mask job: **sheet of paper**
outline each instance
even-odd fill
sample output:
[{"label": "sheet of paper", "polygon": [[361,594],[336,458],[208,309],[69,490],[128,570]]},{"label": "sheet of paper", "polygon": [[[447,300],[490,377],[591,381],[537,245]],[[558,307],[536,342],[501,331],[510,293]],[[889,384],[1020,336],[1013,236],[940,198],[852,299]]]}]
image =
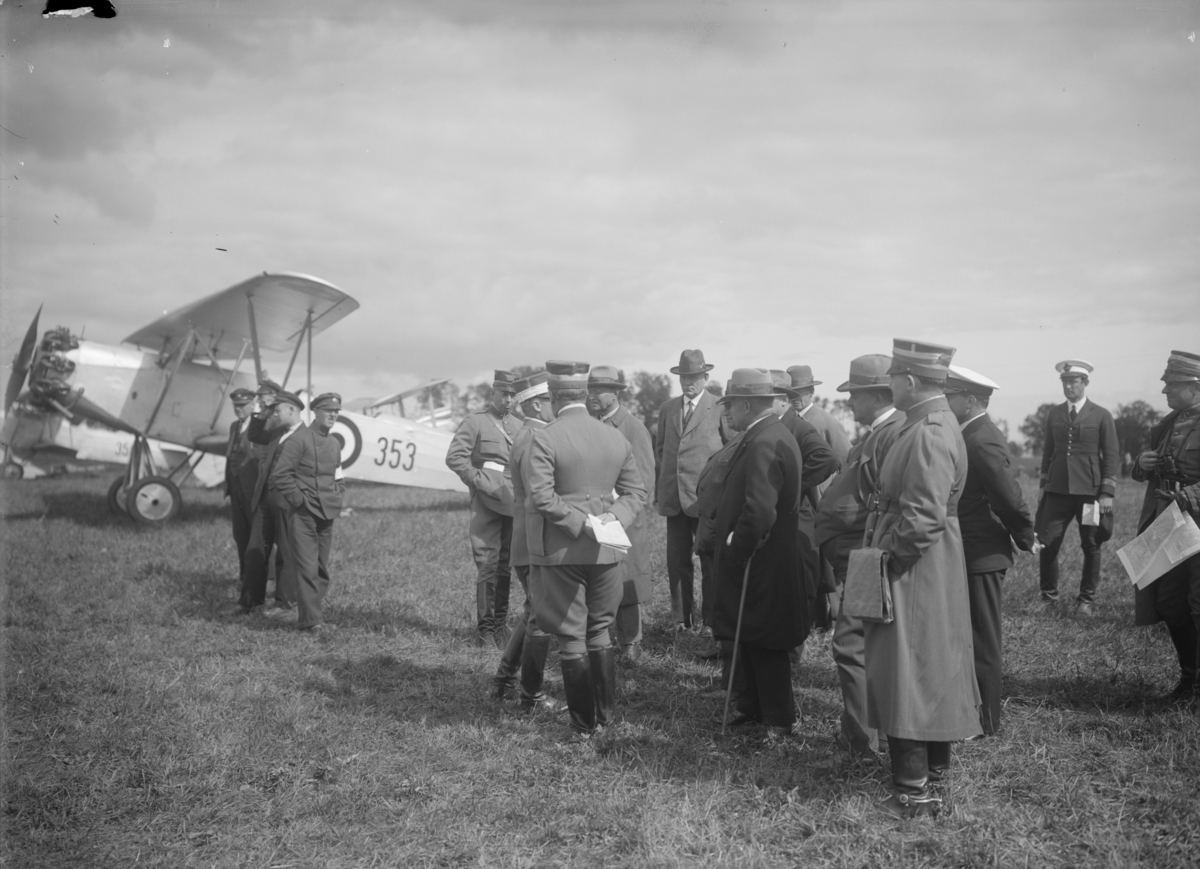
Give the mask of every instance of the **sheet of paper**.
[{"label": "sheet of paper", "polygon": [[1090,526],[1099,526],[1100,522],[1100,510],[1098,502],[1084,502],[1081,513],[1081,525]]},{"label": "sheet of paper", "polygon": [[619,521],[604,523],[600,521],[599,517],[589,514],[586,520],[599,543],[624,551],[630,549],[631,543],[623,527]]},{"label": "sheet of paper", "polygon": [[1164,545],[1164,550],[1167,556],[1173,564],[1178,564],[1200,550],[1200,529],[1190,515],[1181,512],[1182,520],[1174,529]]},{"label": "sheet of paper", "polygon": [[1119,550],[1117,554],[1132,582],[1139,588],[1144,588],[1183,560],[1200,551],[1200,531],[1191,517],[1184,514],[1173,501],[1143,532]]}]

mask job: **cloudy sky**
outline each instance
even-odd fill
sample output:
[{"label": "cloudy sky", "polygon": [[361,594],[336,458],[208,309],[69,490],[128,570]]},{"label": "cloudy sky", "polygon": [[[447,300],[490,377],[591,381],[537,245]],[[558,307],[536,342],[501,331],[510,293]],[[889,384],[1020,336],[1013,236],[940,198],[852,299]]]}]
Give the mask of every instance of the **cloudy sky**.
[{"label": "cloudy sky", "polygon": [[317,388],[375,396],[436,376],[480,381],[494,368],[566,357],[666,372],[685,347],[702,347],[723,382],[733,367],[811,364],[829,396],[855,355],[888,351],[894,335],[956,345],[958,361],[1002,383],[993,414],[1016,424],[1040,402],[1060,399],[1053,362],[1074,355],[1097,364],[1090,396],[1110,406],[1142,397],[1163,408],[1158,379],[1169,349],[1200,350],[1200,4],[1193,2],[905,2],[723,2],[719,0],[449,0],[310,3],[303,0],[116,0],[117,19],[42,20],[39,2],[0,6],[3,48],[0,354],[7,363],[38,305],[44,302],[43,328],[60,323],[114,343],[160,314],[264,270],[308,272],[341,286],[362,308],[316,340]]}]

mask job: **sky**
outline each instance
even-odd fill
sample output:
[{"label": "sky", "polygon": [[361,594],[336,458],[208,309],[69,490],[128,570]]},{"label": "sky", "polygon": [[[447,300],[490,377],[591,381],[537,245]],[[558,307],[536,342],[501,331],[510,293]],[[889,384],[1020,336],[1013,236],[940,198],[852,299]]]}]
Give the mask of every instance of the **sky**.
[{"label": "sky", "polygon": [[1042,402],[1062,400],[1054,363],[1072,356],[1096,365],[1088,396],[1111,408],[1140,398],[1165,410],[1159,379],[1170,349],[1200,350],[1200,2],[902,1],[871,2],[364,0],[352,4],[301,0],[117,0],[118,18],[42,19],[40,3],[0,4],[0,171],[0,356],[7,365],[40,304],[43,330],[57,324],[113,344],[164,313],[265,270],[315,274],[358,299],[361,309],[316,338],[314,387],[356,397],[383,395],[434,377],[489,381],[492,369],[565,358],[666,373],[684,348],[701,348],[722,383],[734,368],[810,364],[829,399],[856,355],[888,352],[895,336],[954,345],[957,362],[1000,382],[991,410],[1015,427]]}]

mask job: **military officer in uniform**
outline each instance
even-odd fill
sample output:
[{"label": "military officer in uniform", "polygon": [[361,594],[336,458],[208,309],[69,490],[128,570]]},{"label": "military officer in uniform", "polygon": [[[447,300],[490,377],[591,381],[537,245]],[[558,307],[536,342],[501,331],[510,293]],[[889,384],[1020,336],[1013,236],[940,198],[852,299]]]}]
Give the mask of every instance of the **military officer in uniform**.
[{"label": "military officer in uniform", "polygon": [[987,408],[997,383],[967,368],[951,365],[945,389],[948,404],[961,426],[968,459],[968,474],[957,508],[966,562],[976,677],[981,697],[980,718],[984,736],[994,735],[1000,727],[1003,665],[1001,620],[1004,576],[1013,563],[1013,542],[1021,551],[1038,552],[1041,546],[1036,542],[1031,515],[1013,473],[1006,438],[988,416]]},{"label": "military officer in uniform", "polygon": [[956,508],[968,473],[966,451],[959,425],[942,394],[954,348],[895,338],[889,375],[895,406],[907,416],[883,463],[867,521],[867,545],[884,553],[893,606],[893,622],[865,622],[868,723],[887,735],[894,794],[881,808],[898,819],[935,814],[942,803],[938,789],[949,773],[952,742],[980,735],[979,696],[974,670],[965,562]]},{"label": "military officer in uniform", "polygon": [[297,628],[316,634],[333,627],[324,621],[323,605],[330,583],[328,564],[334,521],[339,515],[345,488],[341,465],[341,443],[330,434],[341,408],[341,396],[336,393],[324,393],[313,399],[308,407],[314,414],[313,424],[298,429],[290,437],[282,439],[278,457],[270,473],[270,485],[287,503],[287,535],[297,595]]},{"label": "military officer in uniform", "polygon": [[[826,561],[831,565],[836,583],[843,593],[850,551],[862,547],[867,522],[868,502],[875,490],[880,468],[905,420],[905,414],[894,407],[888,372],[891,356],[872,354],[851,360],[848,380],[837,387],[837,391],[846,393],[857,424],[869,427],[866,436],[851,448],[844,467],[824,493],[815,521],[815,541]],[[867,700],[863,619],[848,614],[840,606],[834,625],[831,647],[843,698],[841,736],[852,753],[869,754],[886,749],[877,730],[867,723]]]},{"label": "military officer in uniform", "polygon": [[453,438],[446,456],[446,464],[467,485],[472,497],[472,515],[469,532],[473,555],[477,569],[477,627],[479,645],[490,646],[505,642],[510,583],[510,554],[513,508],[512,481],[509,465],[513,440],[522,423],[510,412],[513,406],[515,374],[504,370],[495,370],[489,405],[463,419]]},{"label": "military officer in uniform", "polygon": [[[631,545],[622,564],[624,578],[622,602],[617,612],[615,628],[621,655],[632,663],[640,658],[642,634],[641,605],[652,600],[651,571],[649,560],[649,533],[647,512],[642,510],[627,531]],[[588,408],[594,417],[619,431],[630,444],[639,474],[644,483],[653,479],[655,472],[654,448],[648,429],[621,406],[619,394],[627,388],[620,380],[618,371],[614,366],[598,365],[591,368],[588,380]]]},{"label": "military officer in uniform", "polygon": [[239,388],[232,391],[229,396],[236,418],[231,424],[226,454],[225,475],[225,494],[230,500],[233,538],[237,549],[239,562],[239,580],[244,570],[246,550],[250,536],[252,521],[251,503],[257,476],[260,449],[248,440],[247,434],[255,393],[245,388]]},{"label": "military officer in uniform", "polygon": [[[694,537],[697,526],[696,487],[700,472],[712,454],[719,450],[725,440],[721,427],[721,414],[714,397],[705,388],[713,365],[706,363],[701,349],[687,349],[682,352],[679,365],[669,370],[679,377],[682,395],[668,400],[660,407],[654,442],[657,472],[657,508],[667,521],[666,558],[673,619],[676,630],[693,628],[694,616]],[[707,624],[711,619],[708,592],[711,581],[711,564],[707,558],[700,556],[702,605],[702,619]]]},{"label": "military officer in uniform", "polygon": [[515,382],[515,401],[522,411],[525,422],[514,438],[511,453],[511,473],[514,509],[510,561],[525,594],[524,613],[508,640],[494,679],[494,698],[503,700],[519,685],[520,706],[527,711],[540,707],[555,710],[561,705],[543,691],[545,665],[552,637],[541,630],[534,615],[529,580],[531,568],[527,535],[528,516],[531,509],[525,487],[523,475],[533,431],[543,428],[554,419],[548,384],[549,374],[543,370]]},{"label": "military officer in uniform", "polygon": [[[1067,401],[1052,408],[1046,422],[1040,481],[1041,495],[1034,528],[1044,548],[1040,552],[1040,584],[1042,601],[1049,607],[1057,604],[1059,593],[1058,555],[1067,526],[1074,519],[1078,524],[1084,560],[1076,611],[1079,617],[1090,617],[1100,576],[1102,543],[1111,537],[1113,525],[1112,511],[1120,454],[1114,421],[1110,412],[1085,398],[1085,392],[1094,366],[1082,360],[1070,359],[1056,364]],[[1098,504],[1099,524],[1086,524],[1083,514],[1086,505],[1093,510]]]},{"label": "military officer in uniform", "polygon": [[[1200,354],[1172,349],[1162,378],[1164,394],[1171,412],[1151,430],[1149,449],[1137,456],[1132,473],[1134,479],[1147,485],[1139,526],[1139,534],[1174,501],[1185,514],[1200,522]],[[1163,699],[1169,702],[1195,702],[1200,654],[1197,638],[1200,633],[1200,554],[1194,554],[1149,585],[1135,591],[1135,623],[1139,625],[1153,624],[1161,620],[1166,623],[1179,660],[1180,678],[1174,690]]]},{"label": "military officer in uniform", "polygon": [[728,722],[733,726],[760,724],[767,727],[769,736],[789,736],[797,717],[792,685],[790,651],[804,642],[808,626],[807,597],[801,575],[799,546],[797,542],[802,460],[795,438],[774,413],[774,400],[781,395],[767,369],[736,369],[721,403],[727,405],[735,429],[743,433],[737,447],[725,453],[712,473],[721,492],[707,537],[712,543],[714,569],[714,637],[737,643],[740,689],[736,715]]},{"label": "military officer in uniform", "polygon": [[533,602],[539,627],[558,636],[563,683],[573,732],[587,737],[613,722],[616,689],[615,654],[608,634],[623,596],[622,552],[616,548],[600,544],[589,520],[605,524],[617,521],[628,530],[647,499],[630,443],[617,431],[591,417],[586,406],[588,380],[586,363],[547,361],[556,421],[533,433],[524,481],[533,511],[527,516]]}]

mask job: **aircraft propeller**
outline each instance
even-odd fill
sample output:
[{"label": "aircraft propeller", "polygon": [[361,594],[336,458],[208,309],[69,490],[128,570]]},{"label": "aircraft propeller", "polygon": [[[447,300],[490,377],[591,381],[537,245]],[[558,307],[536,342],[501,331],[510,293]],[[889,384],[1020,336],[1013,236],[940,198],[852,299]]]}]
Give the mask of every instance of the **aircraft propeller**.
[{"label": "aircraft propeller", "polygon": [[18,353],[13,362],[12,372],[6,389],[5,408],[6,413],[19,396],[24,386],[32,361],[37,342],[38,332],[38,324],[42,307],[39,306]]}]

